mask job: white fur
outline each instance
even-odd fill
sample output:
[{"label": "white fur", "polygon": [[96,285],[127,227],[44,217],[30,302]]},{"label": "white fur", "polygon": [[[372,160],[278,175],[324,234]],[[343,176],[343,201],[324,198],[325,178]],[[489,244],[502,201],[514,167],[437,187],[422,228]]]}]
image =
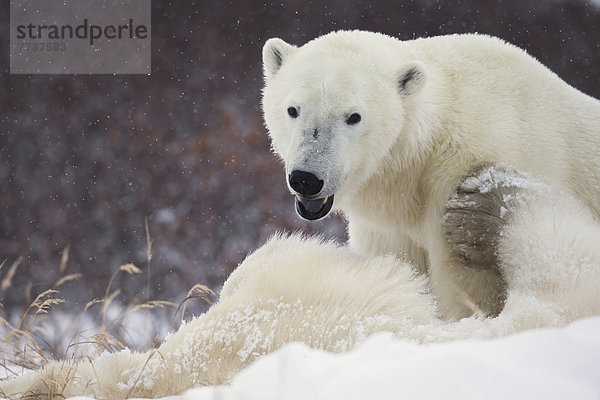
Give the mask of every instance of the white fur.
[{"label": "white fur", "polygon": [[11,398],[24,391],[41,395],[50,391],[64,396],[87,395],[99,398],[156,397],[179,393],[194,386],[225,383],[237,372],[261,355],[270,352],[291,341],[302,341],[316,348],[338,351],[350,349],[359,341],[376,331],[389,330],[403,332],[402,322],[407,328],[429,323],[434,313],[434,307],[422,278],[415,278],[410,266],[389,256],[371,258],[352,253],[348,248],[316,239],[303,239],[299,236],[275,237],[245,260],[226,282],[220,301],[207,312],[181,328],[166,339],[156,352],[141,354],[128,351],[104,355],[92,362],[83,361],[76,365],[71,362],[53,362],[39,372],[28,374],[21,378],[0,384],[2,392]]},{"label": "white fur", "polygon": [[401,338],[424,342],[474,337],[493,337],[531,328],[562,326],[575,319],[600,314],[600,227],[586,207],[567,193],[551,186],[531,180],[526,199],[516,207],[514,220],[504,230],[500,247],[501,270],[509,286],[505,308],[498,317],[491,319],[466,318],[458,322],[443,323],[437,318],[435,306],[423,278],[415,277],[411,266],[391,256],[365,256],[331,242],[297,236],[275,237],[245,260],[225,283],[220,301],[206,313],[183,326],[155,351],[147,353],[119,352],[76,364],[68,361],[53,362],[41,370],[0,384],[0,393],[16,399],[20,394],[34,394],[40,397],[49,392],[63,396],[86,395],[98,398],[157,397],[176,394],[194,386],[226,383],[240,370],[262,355],[275,350],[288,341],[301,341],[313,347],[333,351],[343,351],[351,348],[375,331],[391,331]]},{"label": "white fur", "polygon": [[[322,36],[298,48],[277,39],[268,40],[263,51],[266,84],[263,93],[263,110],[274,150],[285,162],[286,175],[295,169],[311,172],[325,182],[320,197],[335,195],[333,207],[342,212],[348,221],[349,242],[354,251],[370,254],[394,254],[411,259],[421,271],[429,273],[443,313],[449,318],[458,318],[472,313],[461,301],[461,293],[465,293],[487,312],[494,314],[502,306],[489,299],[492,288],[501,286],[501,278],[495,271],[467,268],[451,256],[440,223],[445,204],[463,176],[482,162],[501,162],[529,174],[558,184],[573,192],[598,217],[600,212],[600,102],[574,89],[522,50],[498,39],[482,35],[457,35],[402,41],[380,34],[357,31],[341,31]],[[412,67],[418,72],[406,88],[398,85]],[[362,121],[354,126],[345,123],[347,115],[361,113]],[[298,118],[290,118],[286,111],[291,105],[299,110]],[[321,134],[316,138],[311,134],[316,128]]]}]

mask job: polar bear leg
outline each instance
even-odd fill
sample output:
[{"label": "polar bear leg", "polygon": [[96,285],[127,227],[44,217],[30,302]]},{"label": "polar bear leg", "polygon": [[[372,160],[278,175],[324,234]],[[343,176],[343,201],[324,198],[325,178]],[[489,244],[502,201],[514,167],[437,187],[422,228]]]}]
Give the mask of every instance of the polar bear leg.
[{"label": "polar bear leg", "polygon": [[455,320],[475,315],[481,318],[498,315],[503,308],[506,292],[505,282],[500,272],[494,269],[488,269],[474,268],[455,258],[451,251],[449,245],[441,234],[431,244],[431,249],[429,253],[430,261],[430,279],[432,290],[436,296],[439,310],[444,319]]},{"label": "polar bear leg", "polygon": [[[441,300],[448,299],[449,309],[452,315],[452,305],[458,303],[470,306],[471,310],[489,316],[496,316],[502,309],[506,296],[506,283],[501,271],[498,247],[503,239],[503,232],[512,219],[516,209],[521,205],[526,204],[538,182],[505,165],[481,165],[469,171],[448,201],[442,221],[443,239],[435,246],[440,254],[432,254],[432,283]],[[465,315],[454,312],[454,318]]]},{"label": "polar bear leg", "polygon": [[499,266],[498,253],[497,249],[501,239],[502,232],[512,216],[517,205],[521,203],[529,188],[527,178],[511,168],[503,165],[481,165],[471,170],[466,176],[446,204],[445,214],[442,219],[442,225],[446,239],[450,246],[451,252],[454,258],[468,267],[498,271]]},{"label": "polar bear leg", "polygon": [[429,263],[428,256],[425,250],[417,245],[414,241],[401,232],[395,231],[381,231],[375,227],[368,221],[357,221],[357,219],[349,219],[348,224],[349,247],[357,254],[376,255],[384,255],[391,254],[398,258],[407,262],[413,267],[414,271],[423,276],[428,275]]}]

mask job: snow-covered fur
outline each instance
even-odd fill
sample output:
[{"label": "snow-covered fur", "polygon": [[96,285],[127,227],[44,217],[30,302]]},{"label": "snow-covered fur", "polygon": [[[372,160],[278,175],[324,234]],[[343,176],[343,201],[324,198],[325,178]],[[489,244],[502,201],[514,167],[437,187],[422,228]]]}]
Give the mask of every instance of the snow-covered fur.
[{"label": "snow-covered fur", "polygon": [[[248,257],[225,283],[220,300],[209,311],[183,326],[156,350],[148,353],[118,352],[79,362],[55,361],[41,370],[0,384],[1,394],[15,399],[21,394],[42,398],[49,392],[59,398],[81,395],[112,399],[131,397],[160,397],[179,393],[194,386],[226,383],[240,370],[262,355],[274,351],[286,342],[301,341],[313,347],[333,351],[343,351],[351,348],[375,331],[392,331],[399,337],[420,342],[427,342],[474,337],[492,337],[532,328],[561,326],[575,319],[600,314],[600,227],[586,207],[566,191],[529,178],[506,167],[488,167],[468,179],[474,191],[486,192],[498,187],[519,187],[518,195],[503,199],[506,221],[498,237],[498,269],[506,281],[507,291],[505,307],[498,317],[489,319],[466,318],[457,322],[443,322],[439,319],[427,282],[415,273],[411,265],[392,256],[367,256],[330,242],[297,236],[277,236]],[[463,292],[465,304],[469,305],[469,298]]]},{"label": "snow-covered fur", "polygon": [[394,254],[411,259],[421,272],[430,274],[433,292],[438,296],[441,311],[450,319],[470,315],[472,310],[460,300],[466,293],[487,315],[496,315],[502,308],[505,283],[496,266],[474,268],[471,264],[455,257],[441,222],[447,200],[456,190],[462,178],[482,164],[504,163],[531,175],[557,184],[569,190],[598,217],[600,208],[600,102],[574,89],[521,49],[486,35],[455,35],[403,41],[381,34],[357,31],[342,31],[326,34],[298,48],[279,39],[267,40],[263,50],[265,85],[263,93],[263,109],[273,148],[285,163],[286,175],[300,214],[309,219],[317,219],[336,209],[348,219],[349,243],[354,251],[369,254]]},{"label": "snow-covered fur", "polygon": [[435,341],[444,338],[487,337],[500,336],[524,329],[563,326],[575,319],[600,314],[600,225],[587,207],[567,190],[532,178],[504,166],[488,166],[464,183],[471,186],[474,191],[489,193],[501,188],[510,188],[513,194],[504,196],[501,202],[501,217],[505,222],[499,234],[497,250],[499,270],[506,282],[506,299],[504,307],[498,317],[485,319],[466,318],[454,323],[440,325]]},{"label": "snow-covered fur", "polygon": [[159,397],[177,393],[194,386],[225,383],[237,372],[261,355],[268,353],[291,341],[302,341],[313,347],[336,351],[347,350],[373,332],[385,330],[404,332],[399,320],[408,327],[429,323],[434,313],[433,302],[428,295],[424,279],[414,277],[411,267],[391,256],[371,257],[355,254],[345,247],[316,238],[304,239],[299,236],[281,237],[277,236],[247,258],[225,283],[220,301],[207,312],[183,326],[154,352],[142,354],[125,351],[113,354],[105,354],[91,362],[83,361],[76,366],[69,362],[53,362],[40,371],[0,384],[1,391],[10,397],[17,393],[50,394],[67,397],[83,394],[100,398],[116,399],[128,397]]}]

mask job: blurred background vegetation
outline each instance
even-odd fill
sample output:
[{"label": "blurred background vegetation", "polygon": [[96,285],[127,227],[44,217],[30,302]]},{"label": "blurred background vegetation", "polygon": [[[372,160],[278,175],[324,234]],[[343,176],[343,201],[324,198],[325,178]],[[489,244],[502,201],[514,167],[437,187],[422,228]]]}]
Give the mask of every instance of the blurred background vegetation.
[{"label": "blurred background vegetation", "polygon": [[600,2],[569,0],[520,0],[396,1],[296,0],[267,3],[247,1],[157,1],[152,1],[152,75],[10,75],[8,55],[9,2],[3,2],[0,11],[1,80],[0,105],[0,263],[5,261],[0,277],[6,279],[12,264],[22,258],[8,286],[0,287],[0,299],[5,315],[19,311],[64,275],[81,273],[83,277],[63,283],[60,295],[68,301],[58,307],[83,306],[91,299],[104,296],[109,277],[122,265],[131,262],[147,273],[146,218],[152,240],[151,293],[146,292],[147,281],[127,274],[119,275],[119,301],[127,304],[137,297],[181,301],[195,282],[216,289],[241,260],[275,231],[300,229],[345,239],[345,227],[340,217],[330,217],[323,222],[307,223],[296,217],[292,198],[287,191],[281,164],[271,152],[260,109],[260,93],[262,84],[261,47],[266,39],[276,36],[299,45],[321,34],[340,29],[361,29],[378,31],[403,39],[454,33],[475,32],[496,35],[527,50],[573,86],[595,97],[600,98]]}]

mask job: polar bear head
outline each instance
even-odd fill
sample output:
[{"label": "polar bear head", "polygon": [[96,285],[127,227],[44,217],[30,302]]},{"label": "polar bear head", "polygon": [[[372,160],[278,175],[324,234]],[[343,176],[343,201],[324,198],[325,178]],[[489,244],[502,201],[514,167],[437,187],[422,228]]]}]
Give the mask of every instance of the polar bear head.
[{"label": "polar bear head", "polygon": [[337,203],[356,193],[376,171],[382,169],[382,161],[394,146],[396,159],[408,159],[418,156],[415,147],[427,139],[409,133],[415,130],[406,129],[409,113],[427,80],[424,65],[402,54],[403,42],[381,34],[355,31],[351,32],[334,32],[316,39],[299,48],[276,38],[267,41],[263,49],[265,84],[263,92],[263,110],[273,149],[284,161],[289,189],[296,198],[296,211],[305,219],[314,220],[324,217],[332,209],[335,194]]}]

